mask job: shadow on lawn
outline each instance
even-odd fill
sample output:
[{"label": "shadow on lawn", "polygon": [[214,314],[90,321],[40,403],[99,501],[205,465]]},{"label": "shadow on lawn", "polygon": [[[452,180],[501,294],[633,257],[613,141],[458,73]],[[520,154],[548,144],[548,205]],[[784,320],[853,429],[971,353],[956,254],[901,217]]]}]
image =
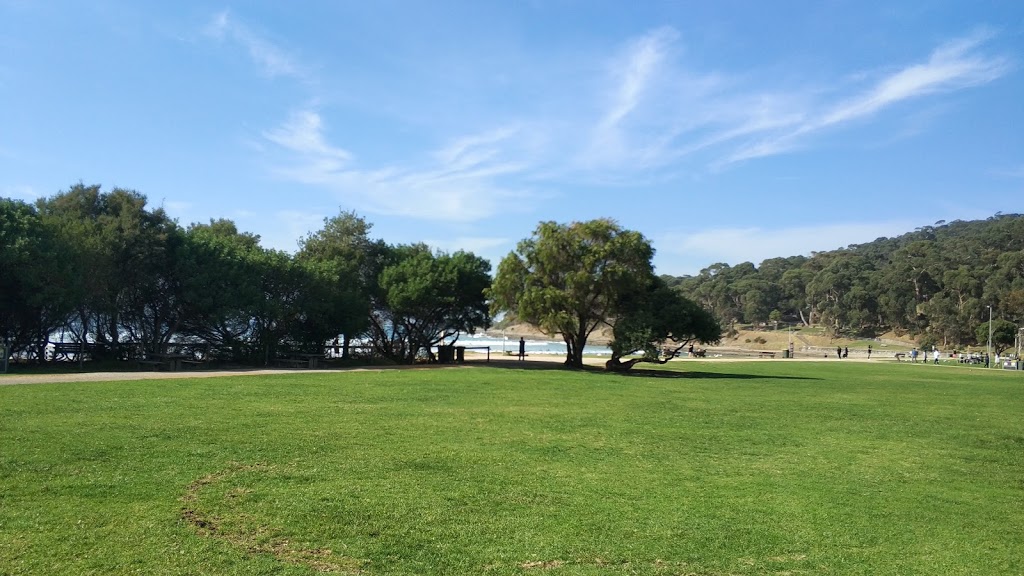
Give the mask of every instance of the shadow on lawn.
[{"label": "shadow on lawn", "polygon": [[[688,379],[725,379],[740,380],[773,379],[796,380],[822,380],[819,378],[800,376],[710,372],[698,371],[685,371],[669,369],[634,368],[630,370],[621,372],[606,371],[602,367],[594,366],[585,366],[581,368],[573,368],[557,362],[526,362],[504,360],[492,360],[485,364],[480,365],[503,368],[522,370],[565,371],[588,373],[597,376],[645,378]],[[469,365],[479,365],[475,361]]]}]

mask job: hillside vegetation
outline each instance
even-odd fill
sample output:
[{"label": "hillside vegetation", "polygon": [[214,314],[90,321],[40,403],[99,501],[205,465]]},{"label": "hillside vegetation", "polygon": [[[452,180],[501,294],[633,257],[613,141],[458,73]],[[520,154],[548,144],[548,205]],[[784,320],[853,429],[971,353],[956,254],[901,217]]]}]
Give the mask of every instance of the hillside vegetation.
[{"label": "hillside vegetation", "polygon": [[977,344],[976,328],[989,320],[989,305],[993,318],[1019,325],[1024,324],[1024,215],[997,215],[982,221],[940,222],[894,238],[884,238],[838,250],[764,260],[758,267],[748,261],[734,266],[722,263],[712,264],[695,276],[664,278],[672,285],[717,314],[727,328],[733,323],[757,324],[778,322],[820,326],[837,336],[874,337],[887,332],[914,337],[921,343],[951,346]]}]

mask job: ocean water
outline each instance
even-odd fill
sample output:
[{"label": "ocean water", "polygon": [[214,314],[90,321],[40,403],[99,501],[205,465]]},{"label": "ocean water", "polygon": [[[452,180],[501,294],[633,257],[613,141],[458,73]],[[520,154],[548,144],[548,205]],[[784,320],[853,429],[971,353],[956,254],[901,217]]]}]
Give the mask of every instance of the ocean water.
[{"label": "ocean water", "polygon": [[[518,338],[509,337],[505,338],[499,335],[483,334],[476,334],[472,335],[462,335],[453,345],[458,346],[490,346],[492,354],[496,353],[500,354],[503,350],[514,353],[518,353]],[[561,341],[526,339],[525,344],[526,354],[541,354],[564,355],[568,352],[565,343]],[[584,349],[584,354],[599,355],[612,355],[609,347],[586,345]]]}]

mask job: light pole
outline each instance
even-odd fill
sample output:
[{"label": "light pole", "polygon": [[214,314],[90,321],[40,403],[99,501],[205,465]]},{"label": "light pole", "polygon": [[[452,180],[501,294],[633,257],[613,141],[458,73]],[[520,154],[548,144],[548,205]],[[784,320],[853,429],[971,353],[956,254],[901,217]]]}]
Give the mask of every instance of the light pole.
[{"label": "light pole", "polygon": [[994,359],[992,355],[992,309],[991,304],[987,306],[989,313],[989,320],[988,324],[989,332],[987,353],[989,357],[990,361],[990,368],[994,363]]},{"label": "light pole", "polygon": [[1024,345],[1024,327],[1022,327],[1017,330],[1017,365],[1020,366],[1021,360],[1021,346]]}]

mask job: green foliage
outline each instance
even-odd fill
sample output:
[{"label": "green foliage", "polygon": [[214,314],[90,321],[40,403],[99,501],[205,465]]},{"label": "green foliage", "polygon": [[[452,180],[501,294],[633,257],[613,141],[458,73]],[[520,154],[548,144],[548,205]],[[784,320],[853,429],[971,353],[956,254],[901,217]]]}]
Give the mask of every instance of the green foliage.
[{"label": "green foliage", "polygon": [[[716,318],[709,312],[671,288],[660,278],[652,276],[649,285],[642,292],[625,295],[619,305],[613,331],[613,341],[609,344],[613,355],[606,365],[609,369],[616,370],[628,369],[640,362],[664,363],[676,356],[683,347],[696,342],[706,344],[718,341],[721,337],[721,328]],[[639,358],[622,361],[624,357],[640,353]]]},{"label": "green foliage", "polygon": [[372,321],[374,343],[385,356],[411,364],[422,350],[429,354],[432,346],[456,340],[459,335],[488,327],[490,320],[485,293],[491,282],[489,262],[470,253],[460,251],[453,254],[434,254],[424,245],[392,247],[388,265],[384,266],[378,281],[378,296]]},{"label": "green foliage", "polygon": [[343,338],[343,357],[348,358],[350,341],[366,332],[370,326],[370,317],[371,296],[376,287],[381,255],[386,249],[383,242],[370,240],[369,235],[372,225],[353,212],[341,212],[338,216],[325,219],[323,228],[309,236],[301,242],[297,258],[301,261],[315,264],[328,280],[328,293],[322,296],[321,300],[325,305],[319,314],[319,319],[324,325],[327,336],[335,339],[340,332]]},{"label": "green foliage", "polygon": [[492,313],[509,312],[521,320],[533,324],[549,335],[561,337],[567,344],[567,365],[582,366],[582,352],[587,340],[594,330],[616,316],[624,296],[644,290],[653,273],[651,262],[653,250],[641,233],[622,229],[610,218],[568,224],[541,222],[531,237],[520,242],[516,250],[505,257],[499,265],[497,275],[489,293]]},{"label": "green foliage", "polygon": [[98,187],[79,184],[53,197],[39,201],[38,206],[43,223],[55,237],[69,282],[61,299],[74,309],[74,317],[68,320],[66,327],[79,342],[89,338],[98,346],[98,354],[116,357],[124,354],[129,342],[154,351],[170,340],[180,319],[180,285],[175,274],[177,253],[182,241],[181,229],[161,209],[147,210],[145,197],[135,191],[118,189],[103,194]]},{"label": "green foliage", "polygon": [[754,324],[772,319],[826,327],[832,335],[871,336],[891,330],[901,333],[928,334],[941,346],[959,346],[978,343],[971,328],[987,318],[984,314],[988,304],[1004,319],[1024,324],[1024,215],[999,215],[984,221],[967,222],[957,221],[933,227],[925,227],[896,238],[886,238],[829,252],[814,253],[811,257],[772,258],[755,268],[752,263],[710,265],[696,276],[675,279],[674,284],[723,319]]},{"label": "green foliage", "polygon": [[996,354],[1000,354],[1015,344],[1018,331],[1017,325],[1011,322],[999,319],[996,319],[991,322],[991,332],[990,331],[990,323],[986,321],[978,326],[976,330],[976,337],[979,343],[987,344],[990,334],[991,334],[991,343]]},{"label": "green foliage", "polygon": [[489,263],[469,253],[435,256],[422,246],[394,247],[367,238],[371,225],[350,211],[325,220],[323,228],[304,239],[296,256],[260,247],[258,236],[239,231],[233,221],[220,219],[182,229],[160,209],[148,209],[146,197],[134,191],[78,184],[33,206],[0,198],[0,335],[18,355],[44,360],[47,340],[88,342],[99,360],[164,351],[170,343],[184,345],[211,360],[265,365],[283,352],[323,352],[325,343],[343,334],[347,357],[349,340],[365,335],[372,325],[383,337],[377,350],[395,360],[411,362],[417,351],[489,324],[484,291],[490,283]]},{"label": "green foliage", "polygon": [[0,198],[0,337],[12,353],[42,355],[41,347],[49,333],[57,327],[68,310],[68,301],[61,297],[65,283],[62,272],[64,264],[59,256],[63,251],[43,222],[35,208],[21,201]]}]

